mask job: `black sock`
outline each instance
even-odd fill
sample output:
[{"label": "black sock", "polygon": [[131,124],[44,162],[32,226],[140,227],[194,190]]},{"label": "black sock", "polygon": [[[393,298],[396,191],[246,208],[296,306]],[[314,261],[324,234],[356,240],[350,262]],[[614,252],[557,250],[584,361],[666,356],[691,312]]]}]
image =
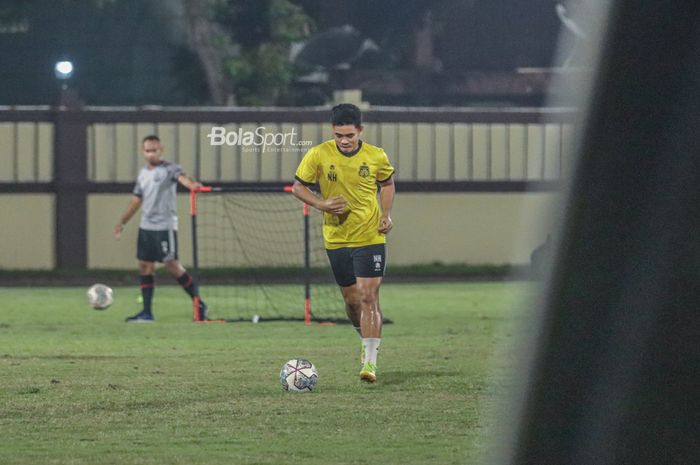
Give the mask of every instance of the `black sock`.
[{"label": "black sock", "polygon": [[178,278],[177,277],[177,281],[183,289],[192,298],[198,295],[198,291],[195,285],[193,278],[186,272]]},{"label": "black sock", "polygon": [[143,303],[143,310],[148,313],[151,313],[151,308],[154,291],[154,275],[140,275],[140,286],[142,295]]}]

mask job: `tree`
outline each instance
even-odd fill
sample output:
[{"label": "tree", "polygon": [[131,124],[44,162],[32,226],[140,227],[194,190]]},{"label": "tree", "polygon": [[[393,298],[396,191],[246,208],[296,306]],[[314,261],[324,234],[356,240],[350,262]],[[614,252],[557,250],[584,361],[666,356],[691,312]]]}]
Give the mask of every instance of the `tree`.
[{"label": "tree", "polygon": [[235,56],[235,50],[226,32],[214,19],[217,9],[222,2],[218,0],[184,0],[189,46],[199,59],[205,74],[211,97],[212,103],[216,105],[235,104],[235,98],[233,91],[233,87],[230,76],[225,70],[225,61]]},{"label": "tree", "polygon": [[209,86],[212,103],[219,105],[231,104],[252,105],[275,105],[289,93],[295,72],[289,58],[289,50],[292,43],[305,39],[314,25],[302,7],[289,0],[184,0],[189,45],[201,63]]},{"label": "tree", "polygon": [[220,3],[220,8],[216,16],[217,23],[228,32],[229,39],[241,48],[237,56],[225,57],[224,68],[233,84],[239,103],[245,105],[270,105],[277,104],[288,96],[296,71],[289,59],[291,44],[309,36],[314,24],[302,7],[289,0],[228,0]]}]

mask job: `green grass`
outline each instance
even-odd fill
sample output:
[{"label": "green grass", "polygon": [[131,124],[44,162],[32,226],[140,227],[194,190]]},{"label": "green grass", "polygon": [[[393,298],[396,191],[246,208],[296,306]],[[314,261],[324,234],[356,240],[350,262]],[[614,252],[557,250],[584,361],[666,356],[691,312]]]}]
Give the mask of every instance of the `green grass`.
[{"label": "green grass", "polygon": [[[385,326],[379,360],[379,383],[365,386],[358,381],[360,340],[350,326],[306,326],[301,323],[198,325],[191,323],[191,306],[180,289],[159,286],[155,309],[158,322],[152,325],[126,325],[122,320],[136,310],[134,288],[116,288],[116,303],[104,313],[87,309],[82,288],[2,288],[0,295],[5,310],[0,317],[0,431],[0,464],[265,464],[292,463],[317,464],[437,464],[478,463],[490,423],[489,406],[497,402],[508,360],[504,353],[524,300],[533,292],[527,283],[394,284],[382,287],[382,305],[395,324]],[[316,392],[308,394],[286,393],[279,386],[278,373],[284,361],[298,356],[311,359],[320,373]]]}]

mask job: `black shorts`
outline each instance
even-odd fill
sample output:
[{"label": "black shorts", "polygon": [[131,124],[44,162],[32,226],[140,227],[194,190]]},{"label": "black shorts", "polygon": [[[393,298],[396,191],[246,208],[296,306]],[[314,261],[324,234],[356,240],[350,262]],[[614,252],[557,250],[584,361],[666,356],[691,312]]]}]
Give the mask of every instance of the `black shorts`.
[{"label": "black shorts", "polygon": [[357,277],[383,277],[386,264],[386,248],[385,244],[377,244],[365,246],[335,249],[326,249],[335,279],[338,285],[342,287],[346,287],[355,284]]},{"label": "black shorts", "polygon": [[142,261],[155,262],[164,262],[178,259],[177,248],[177,232],[173,230],[146,230],[139,228],[137,248],[137,258]]}]

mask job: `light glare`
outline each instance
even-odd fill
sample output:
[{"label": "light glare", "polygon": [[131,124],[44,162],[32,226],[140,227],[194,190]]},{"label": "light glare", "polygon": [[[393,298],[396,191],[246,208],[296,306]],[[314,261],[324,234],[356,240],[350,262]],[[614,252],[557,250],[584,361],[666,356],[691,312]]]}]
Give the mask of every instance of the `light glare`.
[{"label": "light glare", "polygon": [[69,61],[61,61],[56,63],[55,68],[55,74],[58,79],[67,79],[71,77],[74,69],[73,64]]}]

